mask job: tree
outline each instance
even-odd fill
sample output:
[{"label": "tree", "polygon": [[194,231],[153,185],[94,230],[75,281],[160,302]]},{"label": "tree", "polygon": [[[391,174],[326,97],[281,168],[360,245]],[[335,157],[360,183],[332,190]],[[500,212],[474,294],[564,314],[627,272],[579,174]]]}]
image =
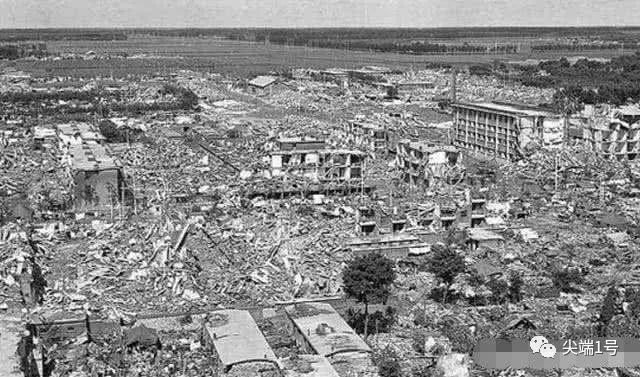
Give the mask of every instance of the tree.
[{"label": "tree", "polygon": [[616,288],[612,284],[609,288],[603,302],[599,316],[599,322],[600,336],[606,336],[606,329],[608,325],[612,318],[616,315],[618,311],[617,302],[618,294]]},{"label": "tree", "polygon": [[575,270],[571,270],[566,268],[563,269],[557,268],[552,269],[552,274],[551,278],[553,282],[554,287],[560,292],[571,293],[581,292],[572,285],[579,284],[583,283],[584,279],[582,275],[579,271]]},{"label": "tree", "polygon": [[509,281],[509,285],[508,296],[511,302],[514,303],[521,301],[522,297],[522,289],[524,282],[520,274],[515,273],[510,276]]},{"label": "tree", "polygon": [[640,316],[640,292],[632,288],[627,288],[625,291],[624,301],[628,303],[628,312],[630,317],[636,319]]},{"label": "tree", "polygon": [[491,292],[491,300],[493,304],[498,305],[502,304],[506,302],[508,298],[509,288],[510,288],[507,282],[503,280],[499,279],[491,279],[486,285]]},{"label": "tree", "polygon": [[390,294],[390,288],[396,277],[393,262],[380,254],[374,253],[354,258],[347,266],[343,272],[343,276],[344,290],[347,296],[355,299],[365,305],[364,326],[364,337],[367,338],[368,332],[369,311],[368,304],[374,302],[385,302]]},{"label": "tree", "polygon": [[396,85],[392,85],[388,87],[387,88],[387,97],[392,99],[396,99],[399,98],[399,93],[398,88]]},{"label": "tree", "polygon": [[427,271],[434,273],[441,282],[445,284],[445,291],[443,295],[443,303],[446,303],[447,295],[451,285],[458,274],[462,273],[465,269],[464,258],[452,248],[437,243],[432,249],[433,254],[426,264]]},{"label": "tree", "polygon": [[374,361],[378,368],[379,375],[382,377],[401,377],[402,373],[398,355],[391,347],[387,346],[374,356]]},{"label": "tree", "polygon": [[461,324],[454,318],[447,318],[442,322],[441,333],[449,339],[454,352],[466,353],[470,354],[473,350],[476,341],[468,326]]}]

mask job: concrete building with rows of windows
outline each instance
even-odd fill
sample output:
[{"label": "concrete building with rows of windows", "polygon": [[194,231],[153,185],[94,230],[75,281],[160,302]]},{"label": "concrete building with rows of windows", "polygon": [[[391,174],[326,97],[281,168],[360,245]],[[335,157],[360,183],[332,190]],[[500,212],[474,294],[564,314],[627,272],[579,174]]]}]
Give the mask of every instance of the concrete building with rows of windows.
[{"label": "concrete building with rows of windows", "polygon": [[513,104],[484,102],[482,103],[456,103],[452,105],[453,111],[453,125],[451,137],[453,144],[479,154],[507,160],[516,160],[522,157],[527,146],[532,143],[542,147],[552,147],[562,145],[564,138],[567,121],[563,116],[537,108]]}]

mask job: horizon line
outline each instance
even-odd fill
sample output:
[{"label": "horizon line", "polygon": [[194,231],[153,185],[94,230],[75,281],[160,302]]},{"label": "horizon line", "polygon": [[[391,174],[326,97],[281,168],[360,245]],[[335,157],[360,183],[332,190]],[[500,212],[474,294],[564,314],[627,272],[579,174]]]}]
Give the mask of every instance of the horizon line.
[{"label": "horizon line", "polygon": [[150,29],[161,30],[175,30],[184,29],[207,30],[251,29],[268,29],[293,30],[316,29],[404,29],[431,30],[458,29],[498,29],[502,28],[515,29],[569,29],[590,28],[613,29],[640,28],[640,24],[636,25],[575,25],[565,26],[559,25],[547,26],[516,26],[512,25],[490,26],[452,26],[430,27],[404,26],[300,26],[287,27],[267,26],[252,26],[214,27],[170,26],[121,26],[99,27],[81,27],[75,26],[67,27],[63,26],[55,27],[38,27],[0,28],[0,32],[5,31],[51,30],[146,30]]}]

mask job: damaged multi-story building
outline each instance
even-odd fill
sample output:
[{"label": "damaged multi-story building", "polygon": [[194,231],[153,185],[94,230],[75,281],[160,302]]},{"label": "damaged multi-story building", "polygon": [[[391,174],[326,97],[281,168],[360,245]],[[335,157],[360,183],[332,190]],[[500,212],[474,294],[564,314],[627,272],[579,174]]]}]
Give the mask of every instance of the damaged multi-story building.
[{"label": "damaged multi-story building", "polygon": [[404,139],[398,142],[396,150],[396,165],[401,169],[403,181],[411,185],[416,185],[428,187],[438,181],[443,181],[448,182],[452,179],[460,178],[462,167],[462,157],[458,148],[449,145],[439,146],[420,141],[412,141]]},{"label": "damaged multi-story building", "polygon": [[119,161],[112,156],[107,146],[103,145],[104,137],[96,128],[88,124],[82,123],[78,124],[63,124],[57,126],[59,145],[64,155],[63,159],[67,164],[74,182],[75,207],[87,210],[102,210],[108,207],[112,208],[115,204],[120,202],[124,185],[122,167]]},{"label": "damaged multi-story building", "polygon": [[122,166],[118,161],[111,156],[106,147],[98,144],[82,144],[70,146],[68,159],[75,186],[75,198],[76,206],[87,208],[102,209],[108,206],[110,207],[121,201],[121,195],[123,188]]},{"label": "damaged multi-story building", "polygon": [[273,177],[290,176],[304,177],[316,182],[342,182],[362,179],[366,154],[360,151],[344,149],[326,149],[323,143],[316,140],[301,139],[282,139],[278,142],[282,150],[271,152],[270,158],[270,172]]},{"label": "damaged multi-story building", "polygon": [[539,108],[516,104],[493,102],[465,103],[459,102],[452,104],[453,114],[453,125],[451,137],[453,144],[478,154],[512,161],[522,158],[526,149],[533,146],[550,147],[561,145],[564,141],[567,123],[564,116]]},{"label": "damaged multi-story building", "polygon": [[344,132],[345,141],[365,150],[371,152],[380,153],[384,153],[387,151],[390,139],[390,133],[388,129],[382,125],[381,125],[363,120],[356,119],[350,121],[345,125]]},{"label": "damaged multi-story building", "polygon": [[575,142],[582,142],[598,153],[608,158],[621,161],[637,159],[640,153],[640,108],[636,106],[625,106],[614,108],[607,106],[596,107],[588,104],[583,111],[571,118],[571,125],[569,129],[570,139]]}]

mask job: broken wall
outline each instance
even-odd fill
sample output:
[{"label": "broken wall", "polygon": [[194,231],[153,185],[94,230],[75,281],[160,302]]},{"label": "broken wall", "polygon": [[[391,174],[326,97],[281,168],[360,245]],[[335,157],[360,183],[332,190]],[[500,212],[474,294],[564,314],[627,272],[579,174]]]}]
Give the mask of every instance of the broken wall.
[{"label": "broken wall", "polygon": [[112,205],[119,202],[121,189],[120,182],[120,171],[117,169],[111,169],[100,171],[79,171],[74,175],[76,207],[104,207]]}]

